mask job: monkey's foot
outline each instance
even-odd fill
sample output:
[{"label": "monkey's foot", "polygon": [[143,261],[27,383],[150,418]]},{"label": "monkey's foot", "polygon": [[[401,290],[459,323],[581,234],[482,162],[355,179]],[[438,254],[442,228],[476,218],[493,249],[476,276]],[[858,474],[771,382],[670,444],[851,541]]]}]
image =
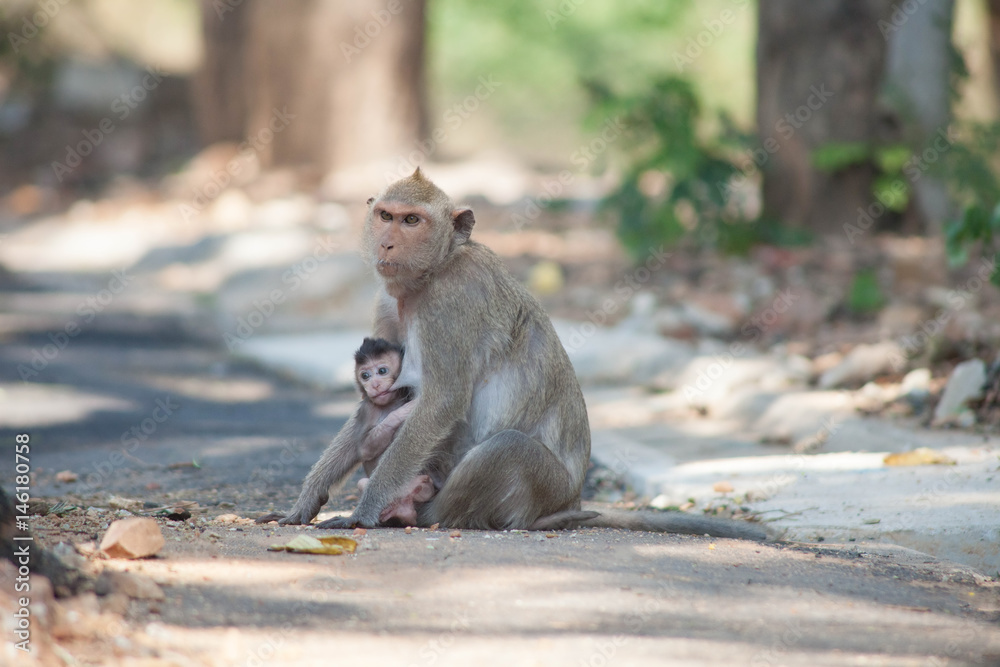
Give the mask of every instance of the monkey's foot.
[{"label": "monkey's foot", "polygon": [[285,514],[273,512],[257,518],[255,520],[255,524],[262,524],[272,522],[276,522],[284,518],[285,518]]},{"label": "monkey's foot", "polygon": [[334,517],[316,524],[315,527],[319,529],[348,529],[357,527],[360,522],[356,519],[352,517]]}]

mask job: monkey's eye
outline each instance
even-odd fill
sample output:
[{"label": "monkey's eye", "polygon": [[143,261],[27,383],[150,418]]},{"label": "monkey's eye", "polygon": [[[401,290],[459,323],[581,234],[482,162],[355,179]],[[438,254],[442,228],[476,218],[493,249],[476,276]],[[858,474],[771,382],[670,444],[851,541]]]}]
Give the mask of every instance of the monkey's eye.
[{"label": "monkey's eye", "polygon": [[380,214],[381,219],[387,221],[391,221],[392,219],[392,215],[387,211],[382,211]]},{"label": "monkey's eye", "polygon": [[419,221],[419,217],[413,214],[409,214],[404,218],[404,222],[411,225],[417,224]]},{"label": "monkey's eye", "polygon": [[365,381],[369,380],[371,377],[371,373],[367,371],[365,371],[360,374],[361,379]]},{"label": "monkey's eye", "polygon": [[379,375],[385,375],[389,372],[387,367],[385,366],[380,366],[377,371]]}]

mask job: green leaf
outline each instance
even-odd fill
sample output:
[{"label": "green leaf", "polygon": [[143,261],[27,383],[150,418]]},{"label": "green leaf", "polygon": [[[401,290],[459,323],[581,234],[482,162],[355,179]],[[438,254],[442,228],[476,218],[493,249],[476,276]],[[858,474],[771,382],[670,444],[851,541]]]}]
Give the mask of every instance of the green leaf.
[{"label": "green leaf", "polygon": [[859,314],[868,314],[879,310],[886,300],[878,283],[876,274],[874,270],[864,270],[855,275],[849,292],[847,305],[850,310]]},{"label": "green leaf", "polygon": [[906,145],[898,144],[878,148],[875,154],[875,160],[880,170],[888,174],[897,174],[901,172],[903,167],[906,163],[913,155],[913,151]]},{"label": "green leaf", "polygon": [[909,201],[909,185],[904,179],[894,175],[883,175],[878,177],[873,185],[873,190],[876,198],[888,209],[897,213],[901,213],[905,211]]},{"label": "green leaf", "polygon": [[869,145],[863,142],[844,142],[827,144],[814,150],[811,157],[813,165],[820,170],[830,172],[838,171],[851,166],[868,162],[872,157],[872,151]]}]

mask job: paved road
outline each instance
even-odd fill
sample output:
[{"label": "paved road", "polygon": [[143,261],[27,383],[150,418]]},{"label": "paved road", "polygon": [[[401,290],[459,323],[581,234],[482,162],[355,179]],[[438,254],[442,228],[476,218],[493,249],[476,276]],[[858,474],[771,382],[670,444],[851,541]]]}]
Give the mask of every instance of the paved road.
[{"label": "paved road", "polygon": [[[290,504],[307,469],[342,422],[354,397],[329,395],[231,361],[208,319],[184,309],[119,300],[114,311],[102,313],[25,383],[17,372],[71,319],[80,294],[26,291],[15,286],[0,295],[1,442],[13,442],[13,432],[30,432],[36,496],[71,499],[84,506],[106,506],[112,494],[154,502],[194,499],[206,511],[185,523],[163,522],[168,542],[160,558],[138,563],[104,562],[105,566],[148,573],[163,586],[168,599],[156,604],[134,603],[128,614],[132,644],[158,660],[180,664],[324,664],[362,660],[372,664],[761,665],[1000,665],[1000,593],[996,584],[918,554],[865,547],[771,545],[601,530],[550,534],[379,530],[358,537],[360,552],[342,558],[269,553],[264,548],[304,530],[211,521],[227,511],[242,515]],[[37,531],[43,542],[78,541],[99,533],[104,515],[79,532],[53,516],[38,520]],[[54,473],[69,469],[80,475],[75,483],[57,483]],[[349,488],[333,501],[332,509],[350,509]]]}]

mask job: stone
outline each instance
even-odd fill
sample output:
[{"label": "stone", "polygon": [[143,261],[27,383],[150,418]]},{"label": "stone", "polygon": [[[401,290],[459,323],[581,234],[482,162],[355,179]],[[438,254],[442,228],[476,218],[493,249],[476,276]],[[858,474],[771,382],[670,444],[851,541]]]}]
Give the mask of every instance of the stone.
[{"label": "stone", "polygon": [[906,357],[901,347],[896,342],[886,341],[871,345],[860,345],[854,348],[841,362],[830,368],[821,375],[818,386],[822,389],[831,389],[851,385],[863,384],[880,374],[897,369],[905,363]]},{"label": "stone", "polygon": [[986,379],[986,367],[983,361],[979,359],[971,359],[956,366],[948,380],[947,384],[940,400],[935,409],[932,425],[938,426],[954,422],[967,406],[968,401],[980,398]]},{"label": "stone", "polygon": [[141,558],[155,555],[164,545],[165,541],[158,524],[154,519],[134,517],[115,521],[110,525],[101,542],[100,550],[112,558]]},{"label": "stone", "polygon": [[582,384],[640,384],[648,382],[661,373],[667,372],[676,375],[689,363],[693,356],[693,348],[689,344],[653,335],[637,333],[621,328],[610,329],[597,326],[590,322],[573,322],[555,319],[553,324],[568,354],[578,378]]},{"label": "stone", "polygon": [[95,585],[95,592],[99,595],[121,594],[134,599],[163,600],[165,595],[160,587],[149,577],[129,572],[118,572],[106,569],[99,577]]}]

